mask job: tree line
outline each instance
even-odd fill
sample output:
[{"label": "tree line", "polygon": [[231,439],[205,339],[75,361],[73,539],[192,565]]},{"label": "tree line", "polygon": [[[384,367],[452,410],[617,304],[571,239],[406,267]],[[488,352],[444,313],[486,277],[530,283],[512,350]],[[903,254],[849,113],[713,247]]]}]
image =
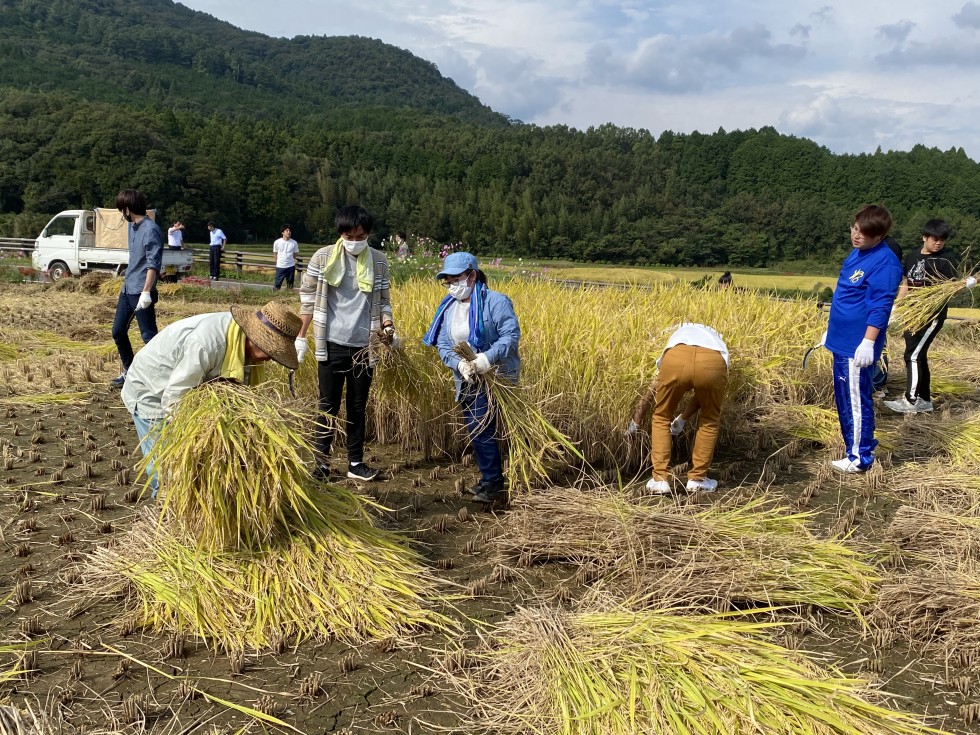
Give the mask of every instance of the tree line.
[{"label": "tree line", "polygon": [[476,252],[637,264],[765,266],[787,261],[835,262],[848,247],[847,229],[854,212],[865,203],[882,203],[894,213],[896,237],[907,247],[915,246],[922,222],[937,215],[950,221],[957,233],[951,243],[962,249],[980,236],[980,166],[959,149],[944,152],[919,146],[909,151],[837,156],[809,140],[781,135],[771,128],[708,134],[661,134],[610,125],[579,131],[562,126],[485,126],[417,111],[381,109],[339,111],[308,118],[261,119],[81,101],[69,94],[0,90],[0,235],[34,236],[47,217],[61,209],[110,205],[119,188],[136,187],[146,192],[164,220],[181,219],[190,226],[190,240],[205,241],[205,222],[214,218],[235,243],[250,236],[272,240],[285,221],[302,242],[331,241],[333,215],[343,204],[359,203],[377,215],[379,236],[402,229],[444,241],[461,241]]}]

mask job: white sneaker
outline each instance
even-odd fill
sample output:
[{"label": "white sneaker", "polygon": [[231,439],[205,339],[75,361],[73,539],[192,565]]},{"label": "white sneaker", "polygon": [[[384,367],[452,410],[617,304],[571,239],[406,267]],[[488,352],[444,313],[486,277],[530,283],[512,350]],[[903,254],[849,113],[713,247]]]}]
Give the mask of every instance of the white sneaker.
[{"label": "white sneaker", "polygon": [[859,460],[851,460],[846,457],[841,459],[832,461],[831,464],[834,469],[843,473],[862,473],[866,471],[860,464]]},{"label": "white sneaker", "polygon": [[708,493],[717,491],[718,481],[710,478],[705,478],[701,480],[688,480],[686,487],[687,492],[704,492]]},{"label": "white sneaker", "polygon": [[671,492],[669,483],[666,481],[651,479],[646,484],[647,493],[654,495],[665,495]]},{"label": "white sneaker", "polygon": [[878,390],[873,393],[873,398],[878,399],[883,399],[887,397],[887,392],[884,390]]},{"label": "white sneaker", "polygon": [[892,401],[885,401],[884,405],[891,410],[900,413],[910,413],[929,412],[933,411],[933,403],[917,397],[914,403],[908,401],[908,399],[903,395],[900,399]]}]

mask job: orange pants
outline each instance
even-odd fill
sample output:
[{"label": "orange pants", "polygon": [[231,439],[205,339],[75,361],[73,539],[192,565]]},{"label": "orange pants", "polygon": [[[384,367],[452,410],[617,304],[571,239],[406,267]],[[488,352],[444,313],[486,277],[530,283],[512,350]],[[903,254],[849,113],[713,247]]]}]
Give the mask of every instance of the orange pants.
[{"label": "orange pants", "polygon": [[684,395],[692,389],[700,404],[700,417],[694,444],[688,480],[705,480],[717,444],[721,411],[728,383],[728,370],[725,360],[719,352],[708,348],[679,344],[666,351],[660,364],[651,434],[653,474],[654,480],[668,480],[668,470],[671,454],[670,424]]}]

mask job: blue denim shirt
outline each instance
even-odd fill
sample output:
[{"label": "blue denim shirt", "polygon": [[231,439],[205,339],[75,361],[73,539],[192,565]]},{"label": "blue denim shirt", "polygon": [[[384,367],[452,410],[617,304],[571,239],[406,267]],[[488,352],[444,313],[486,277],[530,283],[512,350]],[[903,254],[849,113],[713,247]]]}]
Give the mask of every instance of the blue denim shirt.
[{"label": "blue denim shirt", "polygon": [[142,292],[145,285],[147,271],[151,269],[161,274],[164,242],[160,228],[148,216],[138,223],[129,224],[128,248],[129,256],[122,293],[129,294],[138,294]]},{"label": "blue denim shirt", "polygon": [[[518,351],[520,329],[514,308],[510,298],[503,294],[487,289],[484,307],[484,318],[487,329],[486,343],[479,345],[479,352],[483,352],[491,365],[497,365],[497,374],[516,382],[519,377],[521,363]],[[461,359],[453,350],[454,342],[451,336],[452,318],[443,318],[436,345],[443,363],[453,370],[457,401],[460,395],[462,384],[462,377],[457,368]]]}]

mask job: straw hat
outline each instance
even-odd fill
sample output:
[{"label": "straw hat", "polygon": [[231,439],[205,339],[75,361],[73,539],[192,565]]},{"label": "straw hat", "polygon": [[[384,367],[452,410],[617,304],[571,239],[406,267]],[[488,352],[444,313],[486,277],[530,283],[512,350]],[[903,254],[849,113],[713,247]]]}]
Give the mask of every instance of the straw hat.
[{"label": "straw hat", "polygon": [[302,324],[300,317],[279,302],[270,302],[257,310],[249,306],[231,306],[231,312],[235,321],[242,329],[248,339],[275,361],[291,370],[298,369],[299,363],[294,342],[298,335]]}]

